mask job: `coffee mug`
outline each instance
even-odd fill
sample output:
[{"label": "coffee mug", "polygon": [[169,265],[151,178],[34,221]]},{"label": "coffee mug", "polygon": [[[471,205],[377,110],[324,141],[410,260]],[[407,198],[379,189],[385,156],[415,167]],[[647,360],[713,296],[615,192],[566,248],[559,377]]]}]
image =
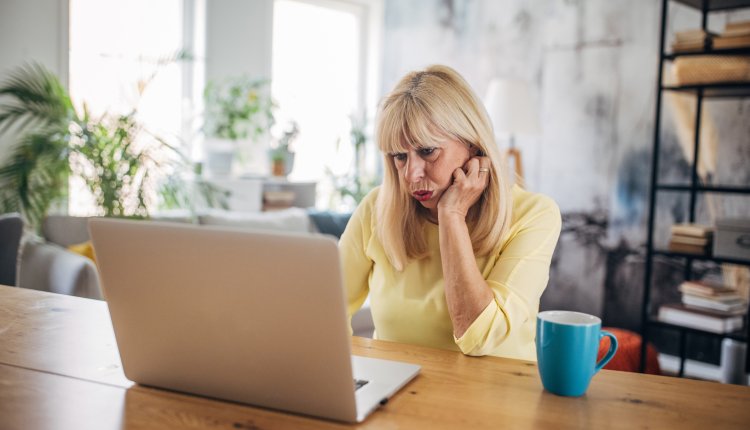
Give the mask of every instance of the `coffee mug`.
[{"label": "coffee mug", "polygon": [[[618,345],[616,337],[611,333],[601,330],[601,320],[597,317],[583,313],[568,311],[545,311],[537,314],[536,345],[539,372],[544,388],[553,393],[564,396],[580,396],[585,393],[593,376],[614,356]],[[609,351],[599,362],[596,362],[600,341],[605,335],[611,339]]]}]

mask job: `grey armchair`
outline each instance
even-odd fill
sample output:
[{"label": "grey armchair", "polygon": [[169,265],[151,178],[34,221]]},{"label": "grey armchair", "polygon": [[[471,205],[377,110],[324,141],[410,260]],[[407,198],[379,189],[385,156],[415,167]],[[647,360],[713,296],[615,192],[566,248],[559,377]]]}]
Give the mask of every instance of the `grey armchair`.
[{"label": "grey armchair", "polygon": [[36,238],[27,240],[21,251],[18,286],[33,289],[88,298],[101,299],[102,295],[100,290],[97,270],[93,262],[87,258],[67,250],[66,246],[87,241],[89,237],[87,229],[87,222],[88,218],[57,215],[51,215],[46,218],[42,228],[44,239]]}]

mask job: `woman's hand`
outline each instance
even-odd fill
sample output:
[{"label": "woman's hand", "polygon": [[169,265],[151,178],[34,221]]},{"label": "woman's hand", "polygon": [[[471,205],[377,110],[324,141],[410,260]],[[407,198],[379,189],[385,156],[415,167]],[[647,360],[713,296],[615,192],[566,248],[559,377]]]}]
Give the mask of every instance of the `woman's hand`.
[{"label": "woman's hand", "polygon": [[457,168],[453,173],[453,183],[441,196],[437,206],[439,218],[448,215],[458,215],[464,220],[469,210],[478,200],[489,183],[490,167],[490,161],[488,157],[476,156],[469,159],[462,168]]}]

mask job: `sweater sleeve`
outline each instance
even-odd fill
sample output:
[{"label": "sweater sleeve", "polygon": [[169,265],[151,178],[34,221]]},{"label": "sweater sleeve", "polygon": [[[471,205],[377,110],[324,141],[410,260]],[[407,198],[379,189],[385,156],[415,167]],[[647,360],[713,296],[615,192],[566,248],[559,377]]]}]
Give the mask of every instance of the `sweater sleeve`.
[{"label": "sweater sleeve", "polygon": [[351,319],[367,298],[369,291],[369,277],[374,262],[366,255],[366,249],[371,233],[371,214],[374,197],[372,192],[357,208],[352,215],[339,242],[339,249],[341,258],[344,284],[347,297],[347,313],[349,320],[350,335],[353,331],[351,327]]},{"label": "sweater sleeve", "polygon": [[[523,214],[511,228],[510,235],[486,278],[487,283],[493,292],[494,298],[460,338],[453,338],[457,345],[465,355],[498,355],[511,357],[516,356],[519,346],[533,342],[535,322],[540,298],[548,282],[551,260],[561,229],[561,217],[559,209],[552,199],[539,195],[534,195],[534,202],[528,207],[519,208]],[[522,357],[530,360],[534,357]]]}]

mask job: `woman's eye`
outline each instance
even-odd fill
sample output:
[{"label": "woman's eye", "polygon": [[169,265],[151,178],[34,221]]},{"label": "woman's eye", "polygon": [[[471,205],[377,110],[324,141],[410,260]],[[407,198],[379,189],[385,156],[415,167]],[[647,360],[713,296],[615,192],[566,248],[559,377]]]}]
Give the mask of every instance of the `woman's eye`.
[{"label": "woman's eye", "polygon": [[418,151],[420,156],[423,157],[428,157],[434,154],[436,149],[437,148],[431,147],[429,148],[420,148]]},{"label": "woman's eye", "polygon": [[407,157],[408,156],[404,153],[397,153],[392,155],[393,159],[400,162],[406,161]]}]

